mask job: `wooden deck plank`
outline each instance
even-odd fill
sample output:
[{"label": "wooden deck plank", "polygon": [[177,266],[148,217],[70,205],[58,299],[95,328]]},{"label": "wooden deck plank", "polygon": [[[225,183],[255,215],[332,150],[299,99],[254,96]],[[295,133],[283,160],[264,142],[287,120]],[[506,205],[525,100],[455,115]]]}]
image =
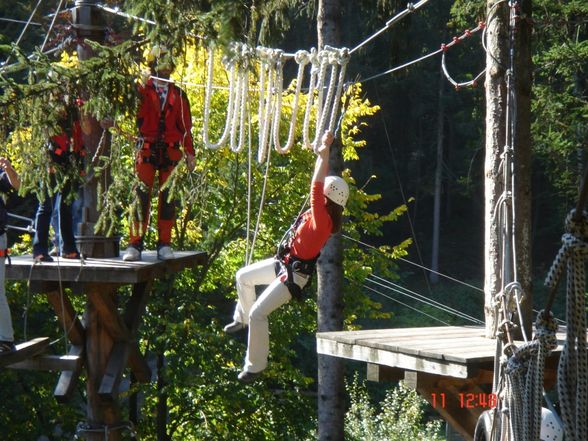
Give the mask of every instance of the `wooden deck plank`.
[{"label": "wooden deck plank", "polygon": [[317,352],[321,354],[356,360],[409,370],[426,372],[434,374],[450,376],[461,378],[468,378],[475,373],[471,367],[462,363],[454,363],[444,360],[440,357],[435,359],[424,358],[420,356],[357,345],[338,342],[317,336]]},{"label": "wooden deck plank", "polygon": [[[317,346],[322,354],[346,358],[393,367],[433,373],[443,371],[457,373],[458,378],[463,378],[464,372],[468,374],[475,372],[478,367],[487,365],[493,361],[496,350],[496,341],[484,337],[484,327],[452,327],[405,328],[317,333]],[[565,333],[559,332],[558,338],[560,345],[555,351],[556,355],[561,350]],[[518,346],[524,342],[515,342]],[[400,365],[388,363],[401,363]]]},{"label": "wooden deck plank", "polygon": [[22,361],[46,350],[51,340],[47,337],[39,337],[26,342],[16,345],[16,351],[11,352],[0,356],[0,367],[7,366]]},{"label": "wooden deck plank", "polygon": [[80,282],[117,283],[121,284],[138,283],[173,274],[185,268],[191,268],[204,263],[207,257],[206,252],[196,251],[174,251],[175,258],[166,261],[158,260],[155,251],[144,251],[142,255],[142,261],[134,262],[124,262],[121,257],[109,258],[89,258],[82,260],[77,260],[56,258],[53,262],[34,263],[31,255],[11,256],[11,265],[6,265],[6,280],[13,280]]}]

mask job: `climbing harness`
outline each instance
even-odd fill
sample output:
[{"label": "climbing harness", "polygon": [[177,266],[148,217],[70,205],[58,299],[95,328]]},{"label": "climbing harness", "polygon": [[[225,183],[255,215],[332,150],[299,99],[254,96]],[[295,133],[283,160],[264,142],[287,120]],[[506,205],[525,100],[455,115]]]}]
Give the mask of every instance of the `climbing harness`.
[{"label": "climbing harness", "polygon": [[277,248],[275,270],[277,276],[285,273],[287,277],[283,282],[288,289],[293,298],[300,300],[304,299],[303,293],[304,289],[294,282],[294,273],[298,273],[307,277],[307,281],[305,287],[309,286],[311,277],[314,273],[320,253],[312,259],[305,260],[292,255],[291,250],[296,231],[301,224],[305,221],[306,213],[298,215],[296,219],[285,233]]}]

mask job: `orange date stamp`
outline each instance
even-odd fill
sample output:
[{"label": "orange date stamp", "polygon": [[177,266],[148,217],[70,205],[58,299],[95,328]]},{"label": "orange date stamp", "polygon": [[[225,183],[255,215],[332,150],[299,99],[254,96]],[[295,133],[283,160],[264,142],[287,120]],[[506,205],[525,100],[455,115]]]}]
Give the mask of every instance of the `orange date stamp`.
[{"label": "orange date stamp", "polygon": [[[457,396],[458,406],[461,408],[472,409],[476,408],[491,409],[496,407],[497,403],[497,395],[493,393],[458,393]],[[446,408],[448,404],[448,400],[452,400],[455,399],[455,395],[448,395],[443,392],[439,393],[431,393],[429,401],[433,408]]]}]

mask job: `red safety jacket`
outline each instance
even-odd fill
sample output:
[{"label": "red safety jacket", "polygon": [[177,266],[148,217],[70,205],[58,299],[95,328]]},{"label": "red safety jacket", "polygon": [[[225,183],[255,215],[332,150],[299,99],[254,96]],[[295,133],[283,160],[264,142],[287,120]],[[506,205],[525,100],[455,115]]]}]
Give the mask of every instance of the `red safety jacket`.
[{"label": "red safety jacket", "polygon": [[[194,155],[193,141],[191,133],[192,126],[189,102],[183,91],[173,84],[169,83],[166,101],[162,109],[159,96],[151,79],[144,86],[140,86],[139,91],[141,102],[137,116],[137,124],[140,134],[146,143],[153,143],[159,140],[169,145],[181,144],[187,154]],[[164,127],[159,127],[163,111]]]},{"label": "red safety jacket", "polygon": [[304,213],[302,221],[296,231],[291,247],[291,254],[301,259],[306,260],[314,259],[320,252],[322,248],[329,238],[331,234],[333,225],[331,218],[326,209],[323,182],[313,182],[311,189],[311,196],[310,200],[311,208]]},{"label": "red safety jacket", "polygon": [[65,129],[59,134],[51,137],[51,141],[53,145],[53,154],[57,157],[65,157],[69,153],[73,153],[79,157],[84,157],[86,153],[80,121],[75,119],[72,124],[72,132],[70,136]]}]

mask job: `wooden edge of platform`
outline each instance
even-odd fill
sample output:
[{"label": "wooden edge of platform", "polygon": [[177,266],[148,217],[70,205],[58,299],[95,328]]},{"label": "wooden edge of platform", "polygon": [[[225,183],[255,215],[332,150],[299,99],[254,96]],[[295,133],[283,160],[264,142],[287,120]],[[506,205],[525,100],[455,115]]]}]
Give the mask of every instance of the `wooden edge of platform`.
[{"label": "wooden edge of platform", "polygon": [[0,367],[5,367],[32,357],[46,350],[49,345],[50,341],[49,337],[40,337],[29,341],[22,343],[16,345],[16,350],[10,353],[0,355]]},{"label": "wooden edge of platform", "polygon": [[459,378],[469,378],[476,375],[476,367],[462,363],[458,363],[445,360],[392,352],[381,349],[373,348],[357,345],[338,342],[317,336],[317,353],[332,356],[344,358],[403,369],[408,370],[418,371]]}]

